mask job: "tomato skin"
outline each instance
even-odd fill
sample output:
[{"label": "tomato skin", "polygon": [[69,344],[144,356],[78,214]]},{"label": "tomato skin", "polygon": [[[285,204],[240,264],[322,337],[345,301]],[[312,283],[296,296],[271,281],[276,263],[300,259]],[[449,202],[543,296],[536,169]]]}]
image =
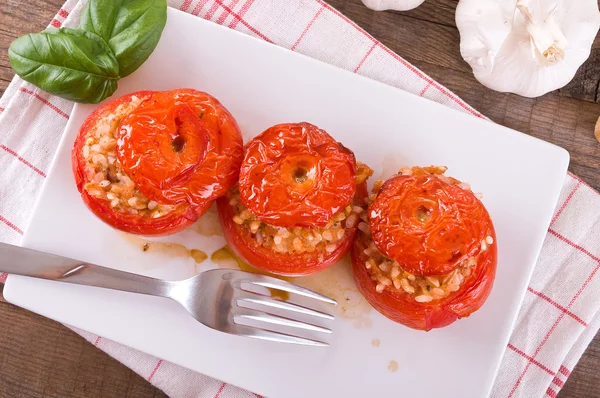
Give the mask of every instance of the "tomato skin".
[{"label": "tomato skin", "polygon": [[239,186],[241,202],[260,220],[270,225],[289,228],[294,227],[324,227],[334,214],[351,202],[355,194],[356,161],[353,152],[346,148],[323,130],[311,124],[305,122],[280,124],[270,127],[246,144],[244,158],[240,171]]},{"label": "tomato skin", "polygon": [[447,183],[434,175],[422,175],[416,176],[396,175],[386,181],[379,192],[377,198],[369,207],[369,222],[373,235],[373,240],[378,250],[384,255],[400,263],[405,271],[418,275],[440,275],[449,273],[465,260],[475,255],[480,251],[481,243],[487,236],[488,226],[492,224],[488,213],[483,205],[470,190],[463,189],[459,185]]},{"label": "tomato skin", "polygon": [[[85,205],[99,218],[112,227],[128,233],[150,236],[159,236],[172,234],[181,231],[195,222],[211,205],[215,198],[207,200],[193,207],[186,203],[177,204],[176,209],[163,216],[156,218],[121,212],[111,207],[109,201],[91,196],[84,188],[87,182],[85,170],[86,161],[83,157],[83,148],[85,144],[87,132],[93,128],[101,118],[114,113],[120,104],[131,102],[133,95],[145,101],[153,95],[155,91],[140,91],[125,95],[103,104],[88,116],[80,128],[79,133],[74,142],[71,159],[72,168],[77,188]],[[240,164],[243,153],[241,136],[233,118],[228,113],[224,116],[216,117],[208,121],[214,125],[221,124],[226,125],[234,131],[221,145],[221,149],[232,150],[232,155],[224,164],[236,163]],[[235,183],[239,170],[230,166],[227,172],[222,174],[222,184],[227,188],[220,191],[224,192]],[[196,92],[195,90],[180,89],[184,95]],[[213,162],[210,167],[214,169],[218,164]]]},{"label": "tomato skin", "polygon": [[175,211],[167,216],[154,219],[133,214],[127,214],[117,211],[111,207],[109,202],[89,195],[84,188],[86,183],[85,172],[85,161],[82,150],[86,139],[86,133],[103,117],[114,112],[119,105],[130,102],[133,96],[143,99],[150,97],[154,91],[139,91],[114,99],[99,107],[86,118],[74,143],[72,154],[72,167],[77,188],[85,205],[99,218],[112,227],[129,233],[152,236],[170,234],[182,230],[197,220],[198,215],[187,206],[182,206],[179,211]]},{"label": "tomato skin", "polygon": [[[218,100],[206,93],[191,89],[178,89],[154,93],[151,97],[121,121],[117,156],[126,172],[135,182],[139,190],[148,198],[163,204],[175,204],[187,202],[193,208],[203,208],[207,202],[225,194],[237,181],[243,156],[243,147],[241,133],[234,118]],[[174,137],[181,138],[181,148],[176,151],[173,147]]]},{"label": "tomato skin", "polygon": [[[368,246],[370,239],[361,233],[357,239],[351,251],[351,255],[355,283],[361,293],[374,308],[389,319],[414,329],[429,331],[434,328],[441,328],[449,325],[458,319],[467,317],[482,306],[490,294],[495,276],[497,259],[497,245],[493,244],[485,251],[479,254],[474,274],[466,280],[457,292],[453,292],[445,298],[426,303],[419,303],[406,292],[387,287],[381,294],[376,291],[377,282],[373,281],[365,265],[369,257],[363,252]],[[496,242],[496,236],[492,225],[490,225],[491,230],[490,234]]]},{"label": "tomato skin", "polygon": [[[233,222],[234,207],[229,204],[229,200],[225,196],[217,199],[217,204],[220,222],[227,242],[235,253],[255,268],[274,274],[289,276],[299,276],[312,274],[322,270],[338,262],[347,254],[351,247],[357,232],[357,226],[349,230],[333,252],[325,253],[323,262],[319,261],[319,253],[317,252],[299,254],[279,253],[258,244],[247,229]],[[363,205],[368,194],[366,181],[356,187],[356,195],[353,202],[356,205]]]}]

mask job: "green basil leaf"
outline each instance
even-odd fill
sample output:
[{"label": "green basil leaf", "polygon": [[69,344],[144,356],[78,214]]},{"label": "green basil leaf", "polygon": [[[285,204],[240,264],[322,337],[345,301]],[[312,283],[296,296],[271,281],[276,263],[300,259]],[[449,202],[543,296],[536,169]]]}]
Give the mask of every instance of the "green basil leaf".
[{"label": "green basil leaf", "polygon": [[117,60],[106,43],[97,34],[67,28],[57,29],[49,29],[40,33],[29,34],[18,38],[10,45],[8,53],[11,65],[17,75],[27,81],[48,92],[71,101],[83,103],[98,103],[112,94],[116,89],[119,76],[119,68]]},{"label": "green basil leaf", "polygon": [[167,7],[166,0],[89,0],[81,16],[81,28],[97,34],[107,42],[118,60],[121,77],[129,75],[142,65],[148,58],[155,48],[159,40],[167,19]]}]

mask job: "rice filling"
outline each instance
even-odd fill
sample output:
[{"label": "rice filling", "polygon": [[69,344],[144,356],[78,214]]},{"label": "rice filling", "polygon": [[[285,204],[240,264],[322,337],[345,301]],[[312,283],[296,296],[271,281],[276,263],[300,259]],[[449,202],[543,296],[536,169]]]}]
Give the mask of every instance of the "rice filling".
[{"label": "rice filling", "polygon": [[[388,289],[402,291],[408,294],[417,302],[428,302],[444,298],[459,290],[464,283],[475,274],[478,255],[466,259],[455,269],[446,275],[426,276],[412,274],[402,269],[402,265],[380,253],[371,238],[367,248],[363,251],[368,258],[364,265],[370,275],[372,280],[377,283],[376,291],[381,293]],[[448,184],[457,185],[463,189],[470,189],[469,185],[443,174],[447,168],[440,166],[433,166],[424,168],[417,167],[411,168],[402,168],[398,174],[405,175],[427,174],[435,176]],[[370,238],[371,234],[367,212],[362,212],[358,228],[364,235]],[[377,180],[367,201],[368,206],[375,200],[384,180]],[[480,253],[486,251],[494,242],[490,235],[481,241]]]},{"label": "rice filling", "polygon": [[110,206],[116,210],[121,212],[157,218],[167,214],[174,210],[177,206],[160,204],[145,197],[139,190],[131,179],[124,171],[116,155],[119,122],[139,106],[143,100],[133,95],[131,101],[119,105],[114,112],[99,119],[95,125],[87,134],[86,140],[82,150],[82,155],[86,163],[84,168],[88,182],[83,186],[89,195],[110,202]]},{"label": "rice filling", "polygon": [[[241,203],[239,190],[236,186],[228,192],[227,197],[229,204],[235,208],[234,222],[247,230],[259,245],[279,253],[306,253],[319,252],[322,257],[326,253],[334,252],[346,235],[352,233],[359,223],[361,215],[366,212],[363,207],[350,204],[334,215],[325,227],[309,228],[303,228],[299,227],[289,228],[273,226],[262,222]],[[362,184],[373,174],[373,170],[361,162],[357,162],[356,185]]]}]

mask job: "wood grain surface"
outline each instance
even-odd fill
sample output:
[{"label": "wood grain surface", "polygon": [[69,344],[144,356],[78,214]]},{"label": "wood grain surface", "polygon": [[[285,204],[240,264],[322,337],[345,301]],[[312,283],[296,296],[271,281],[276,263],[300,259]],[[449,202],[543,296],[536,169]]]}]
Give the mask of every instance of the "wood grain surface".
[{"label": "wood grain surface", "polygon": [[[600,37],[596,38],[590,58],[578,72],[575,79],[565,88],[536,99],[530,99],[489,90],[475,80],[468,65],[462,59],[459,52],[459,35],[453,18],[457,0],[428,0],[418,9],[403,13],[371,11],[363,6],[360,0],[327,0],[334,6],[390,48],[456,93],[471,105],[495,122],[567,148],[571,155],[571,170],[596,189],[600,189],[600,144],[594,139],[594,125],[600,114]],[[6,303],[0,299],[0,397],[164,397],[162,393],[127,368],[111,358],[62,325]],[[7,57],[7,48],[13,39],[26,33],[42,30],[53,17],[64,0],[1,0],[0,5],[0,95],[13,77]],[[559,395],[560,398],[600,397],[600,336],[596,336]]]}]

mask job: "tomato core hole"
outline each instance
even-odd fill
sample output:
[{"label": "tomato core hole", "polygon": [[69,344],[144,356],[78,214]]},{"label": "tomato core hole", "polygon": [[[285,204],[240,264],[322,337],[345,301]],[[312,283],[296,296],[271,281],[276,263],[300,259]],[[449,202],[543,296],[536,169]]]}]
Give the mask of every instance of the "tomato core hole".
[{"label": "tomato core hole", "polygon": [[416,219],[421,222],[424,223],[428,221],[430,219],[431,215],[431,210],[423,206],[420,206],[417,210],[415,214]]},{"label": "tomato core hole", "polygon": [[457,250],[452,253],[450,261],[455,262],[453,261],[457,261],[461,256],[462,258],[462,252],[459,250]]},{"label": "tomato core hole", "polygon": [[302,167],[299,167],[294,169],[293,173],[293,177],[297,183],[301,184],[305,182],[308,178],[308,170]]},{"label": "tomato core hole", "polygon": [[172,147],[174,151],[178,153],[183,151],[185,147],[186,142],[184,138],[180,135],[177,135],[172,141]]}]

